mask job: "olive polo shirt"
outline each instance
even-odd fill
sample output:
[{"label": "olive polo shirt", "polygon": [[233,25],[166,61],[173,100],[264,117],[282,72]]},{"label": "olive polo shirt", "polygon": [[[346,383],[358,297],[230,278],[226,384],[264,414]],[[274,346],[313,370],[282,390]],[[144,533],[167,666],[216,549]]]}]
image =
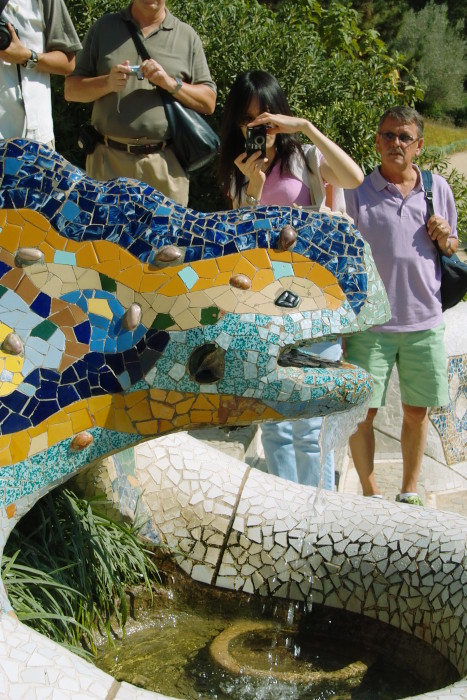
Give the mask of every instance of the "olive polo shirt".
[{"label": "olive polo shirt", "polygon": [[[146,79],[138,80],[134,74],[128,80],[123,92],[107,94],[94,102],[91,122],[105,136],[127,139],[143,138],[156,142],[169,138],[168,126],[159,90]],[[191,26],[179,20],[167,10],[166,16],[159,28],[145,38],[137,26],[140,37],[150,56],[160,63],[169,75],[180,77],[183,81],[194,84],[206,84],[215,92],[216,86],[211,77],[200,38]],[[112,66],[129,61],[131,65],[138,65],[142,63],[126,23],[132,20],[129,6],[120,12],[104,15],[90,28],[83,43],[83,48],[77,57],[74,75],[92,77],[109,73]]]}]

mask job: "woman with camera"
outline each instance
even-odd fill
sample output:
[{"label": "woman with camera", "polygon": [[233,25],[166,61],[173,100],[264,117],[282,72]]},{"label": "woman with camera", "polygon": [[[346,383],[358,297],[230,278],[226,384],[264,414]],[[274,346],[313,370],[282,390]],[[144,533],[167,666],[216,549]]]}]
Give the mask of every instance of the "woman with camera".
[{"label": "woman with camera", "polygon": [[[343,188],[353,189],[363,181],[363,174],[359,166],[338,146],[323,134],[309,120],[292,115],[285,95],[276,78],[268,72],[256,70],[239,74],[233,84],[226,101],[222,125],[218,175],[221,188],[235,207],[265,205],[288,206],[327,206],[333,210],[345,211]],[[263,447],[268,472],[299,483],[317,486],[321,483],[321,458],[318,440],[322,422],[321,416],[293,421],[266,423],[261,426]],[[332,360],[338,360],[341,355],[341,343],[328,341],[313,345],[312,354]],[[323,484],[326,489],[333,490],[335,485],[334,458],[332,453],[326,455]],[[298,138],[298,132],[307,137],[312,143],[303,145]]]}]

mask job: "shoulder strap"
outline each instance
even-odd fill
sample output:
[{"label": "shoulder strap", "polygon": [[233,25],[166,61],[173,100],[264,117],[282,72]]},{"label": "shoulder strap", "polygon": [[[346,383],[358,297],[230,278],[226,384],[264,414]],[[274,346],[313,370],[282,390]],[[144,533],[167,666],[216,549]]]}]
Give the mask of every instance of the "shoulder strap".
[{"label": "shoulder strap", "polygon": [[434,214],[434,210],[432,188],[432,182],[433,180],[431,171],[422,170],[421,173],[424,189],[424,194],[427,205],[428,217],[429,218]]},{"label": "shoulder strap", "polygon": [[2,13],[8,3],[9,0],[0,0],[0,14]]},{"label": "shoulder strap", "polygon": [[128,28],[139,55],[144,59],[142,60],[147,60],[151,58],[138,33],[136,27],[132,22],[128,20],[124,20]]},{"label": "shoulder strap", "polygon": [[[128,28],[138,53],[142,58],[143,60],[147,60],[151,58],[151,57],[141,39],[133,22],[129,20],[124,20],[124,21]],[[164,105],[171,99],[165,89],[157,88],[160,94]]]}]

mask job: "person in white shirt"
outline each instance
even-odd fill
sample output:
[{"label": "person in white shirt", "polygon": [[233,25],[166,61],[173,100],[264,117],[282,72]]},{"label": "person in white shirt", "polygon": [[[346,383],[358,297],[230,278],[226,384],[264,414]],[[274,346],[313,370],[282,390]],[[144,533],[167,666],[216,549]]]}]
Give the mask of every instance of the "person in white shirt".
[{"label": "person in white shirt", "polygon": [[1,18],[6,24],[0,27],[0,68],[0,138],[5,139],[22,137],[54,147],[54,135],[52,113],[50,74],[67,75],[73,71],[75,64],[75,54],[82,47],[65,4],[62,0],[0,0]]}]

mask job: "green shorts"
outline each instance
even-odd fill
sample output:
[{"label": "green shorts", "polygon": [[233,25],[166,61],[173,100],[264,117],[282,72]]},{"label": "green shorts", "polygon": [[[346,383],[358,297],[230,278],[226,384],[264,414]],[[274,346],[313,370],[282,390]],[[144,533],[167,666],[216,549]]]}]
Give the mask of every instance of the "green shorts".
[{"label": "green shorts", "polygon": [[426,407],[443,406],[449,403],[447,372],[447,361],[444,343],[444,333],[445,327],[444,323],[435,328],[423,331],[401,332],[374,332],[367,330],[345,338],[346,360],[367,370],[374,380],[374,387],[369,406],[371,408],[378,408],[385,405],[386,393],[393,366],[397,364],[402,402],[411,406]]}]

